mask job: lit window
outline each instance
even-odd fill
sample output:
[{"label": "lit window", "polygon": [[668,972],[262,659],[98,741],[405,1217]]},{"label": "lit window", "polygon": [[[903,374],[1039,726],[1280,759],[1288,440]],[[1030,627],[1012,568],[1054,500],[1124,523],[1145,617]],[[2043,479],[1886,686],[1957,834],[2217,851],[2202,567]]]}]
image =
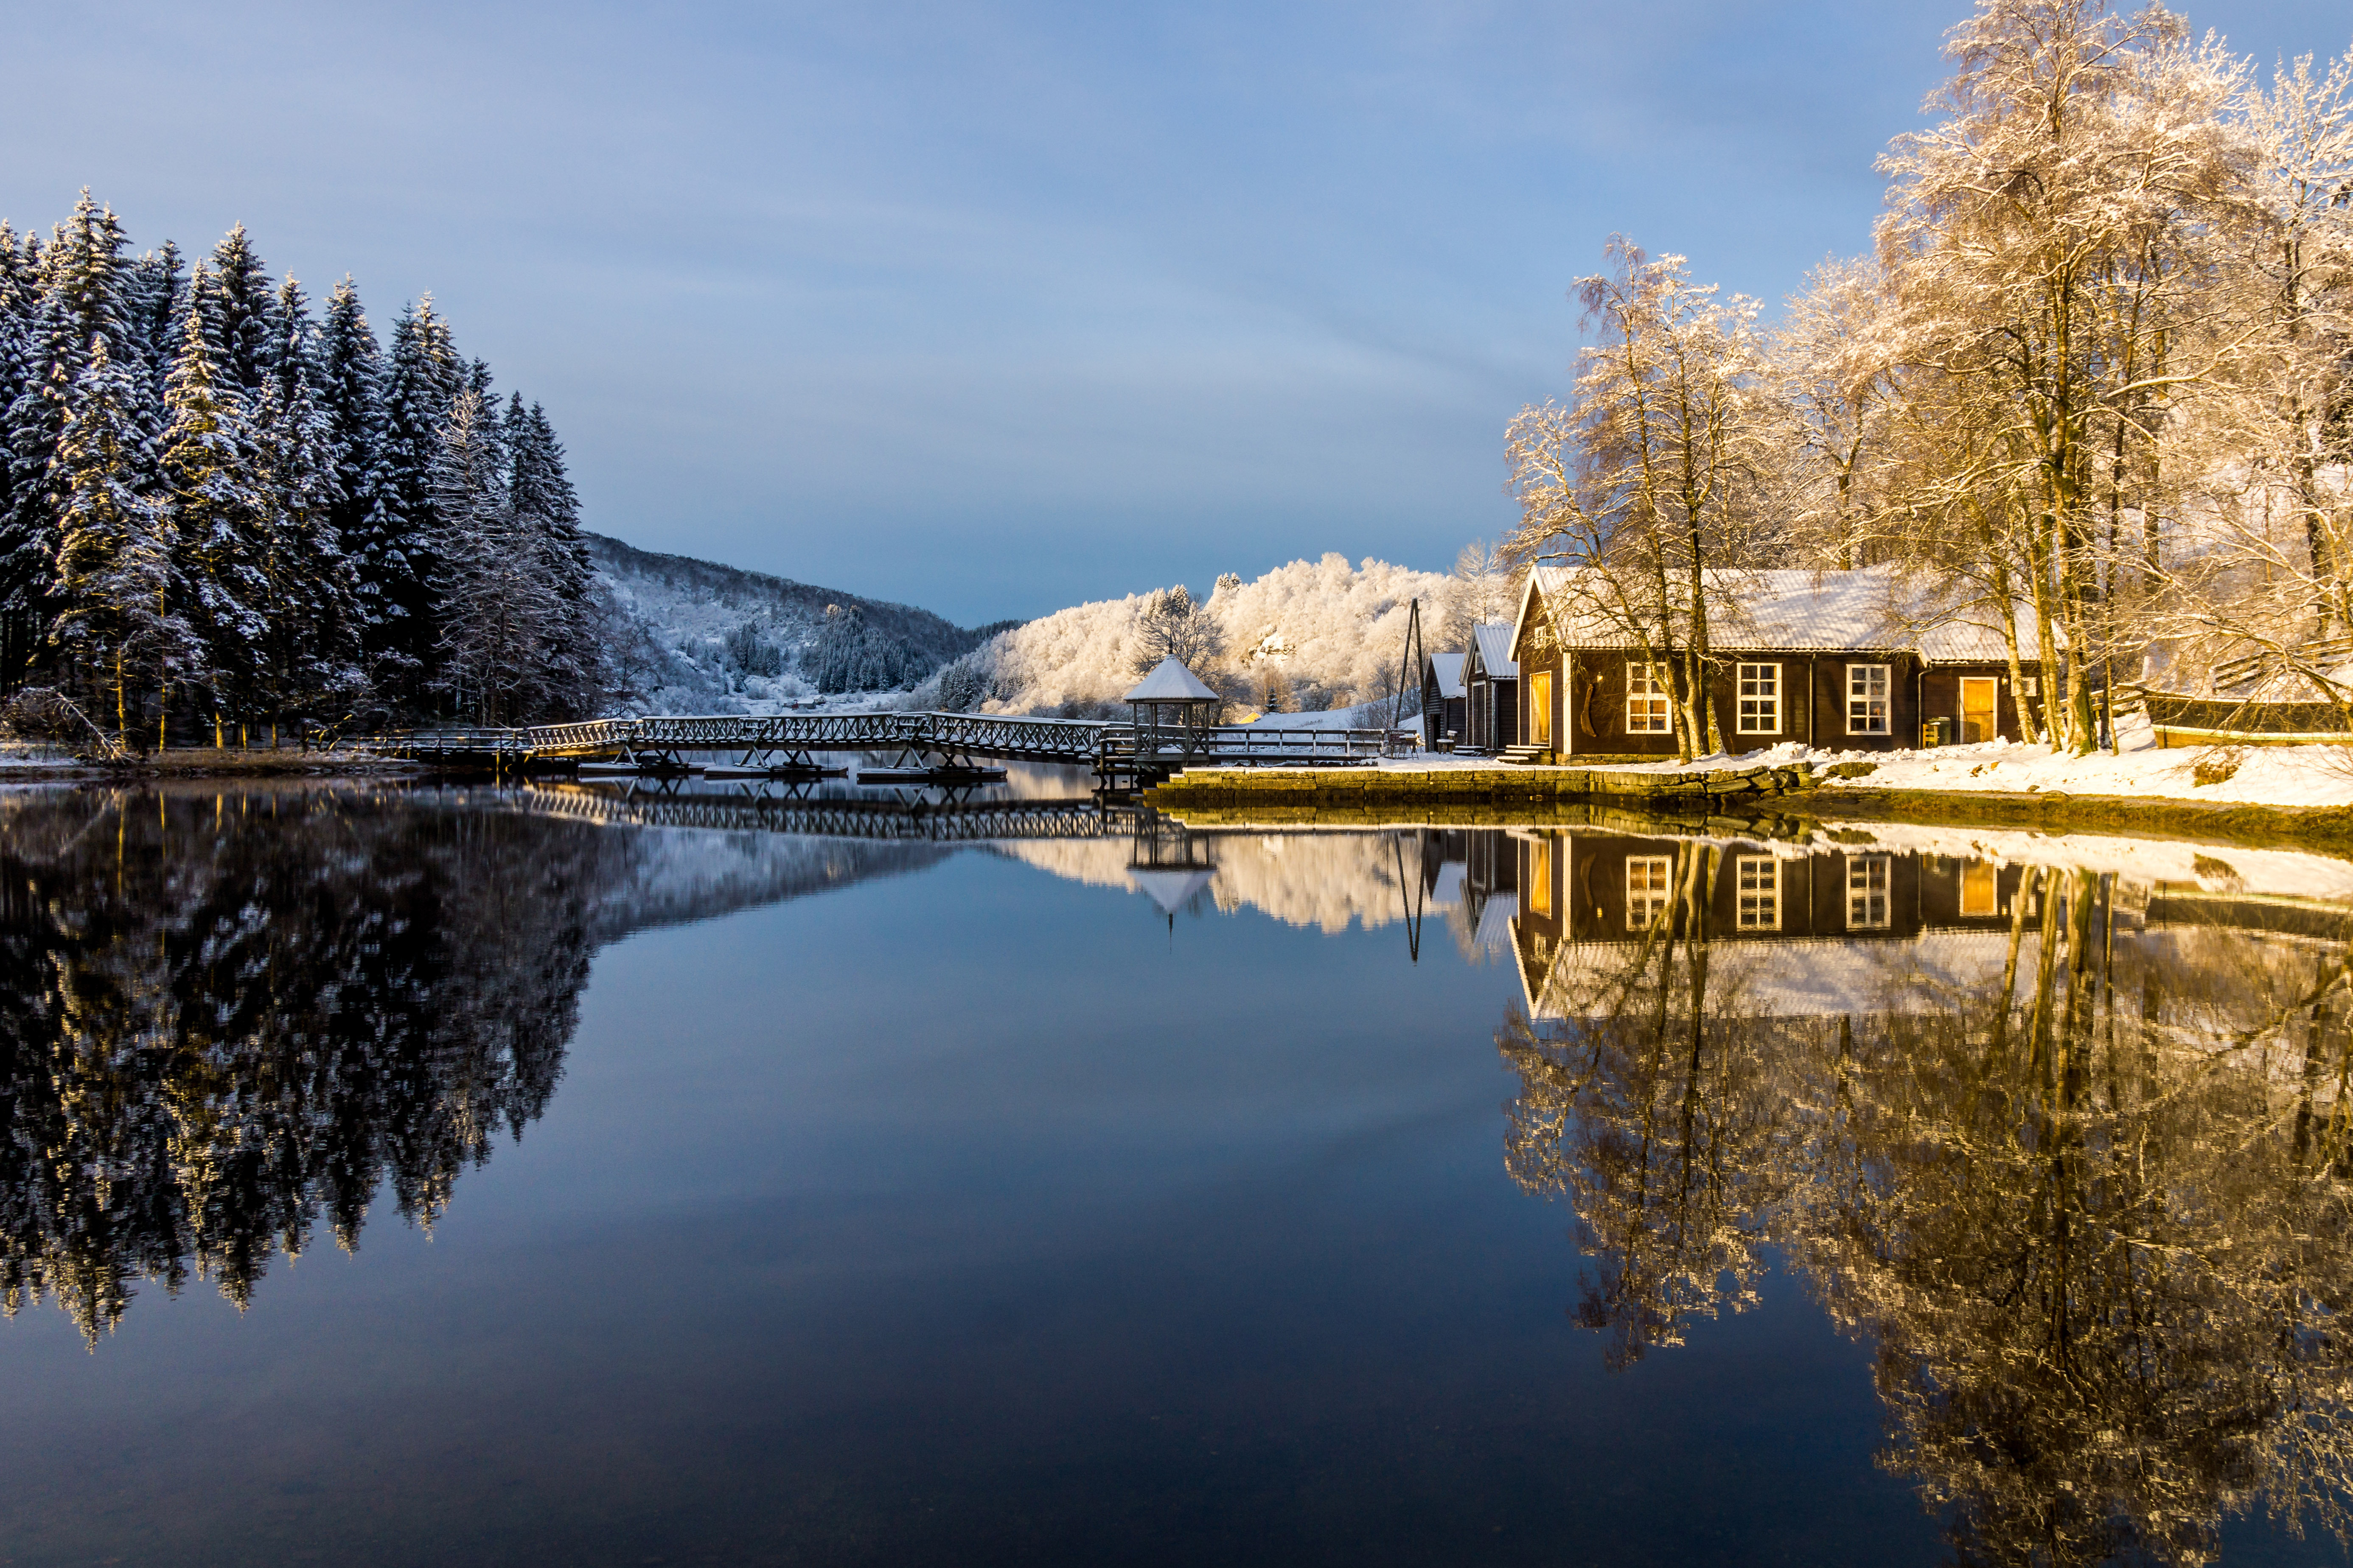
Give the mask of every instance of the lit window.
[{"label": "lit window", "polygon": [[1775,663],[1741,663],[1736,666],[1737,694],[1736,731],[1743,734],[1778,734],[1781,729],[1780,708],[1780,686],[1781,666]]},{"label": "lit window", "polygon": [[1885,735],[1891,732],[1890,689],[1891,685],[1889,665],[1848,665],[1848,733]]},{"label": "lit window", "polygon": [[1672,857],[1630,857],[1626,862],[1628,926],[1630,930],[1646,929],[1663,917],[1671,903]]},{"label": "lit window", "polygon": [[1737,895],[1736,927],[1744,931],[1778,931],[1780,927],[1780,862],[1773,857],[1736,857],[1736,879]]},{"label": "lit window", "polygon": [[1891,857],[1883,856],[1851,857],[1847,863],[1847,927],[1854,930],[1887,928],[1891,922],[1890,911]]},{"label": "lit window", "polygon": [[1628,669],[1627,729],[1630,733],[1665,733],[1671,730],[1670,695],[1662,671],[1653,665],[1629,663]]},{"label": "lit window", "polygon": [[1532,916],[1549,917],[1553,911],[1552,884],[1553,847],[1550,838],[1538,838],[1531,845],[1528,891],[1529,912]]},{"label": "lit window", "polygon": [[1967,866],[1960,871],[1959,914],[1965,918],[1988,918],[1999,915],[1998,868],[1991,863],[1977,862]]}]

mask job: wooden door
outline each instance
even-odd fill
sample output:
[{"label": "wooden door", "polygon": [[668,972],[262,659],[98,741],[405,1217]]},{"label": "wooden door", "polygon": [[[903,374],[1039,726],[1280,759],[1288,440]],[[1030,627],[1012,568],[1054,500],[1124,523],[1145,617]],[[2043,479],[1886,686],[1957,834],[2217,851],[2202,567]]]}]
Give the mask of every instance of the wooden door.
[{"label": "wooden door", "polygon": [[1965,742],[1990,741],[1998,737],[1997,697],[1998,681],[1991,678],[1965,678],[1960,680],[1961,702],[1960,740]]},{"label": "wooden door", "polygon": [[1547,749],[1552,745],[1552,709],[1554,684],[1552,672],[1545,671],[1532,674],[1530,680],[1531,731],[1528,744]]}]

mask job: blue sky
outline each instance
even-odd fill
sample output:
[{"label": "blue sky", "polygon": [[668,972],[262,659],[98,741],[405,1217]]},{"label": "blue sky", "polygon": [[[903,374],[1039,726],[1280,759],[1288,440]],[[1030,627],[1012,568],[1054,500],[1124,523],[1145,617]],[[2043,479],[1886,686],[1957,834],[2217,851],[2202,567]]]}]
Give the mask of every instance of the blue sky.
[{"label": "blue sky", "polygon": [[[0,134],[0,217],[47,227],[88,184],[148,247],[167,236],[197,251],[241,219],[269,262],[323,291],[349,270],[382,331],[404,300],[430,289],[503,385],[544,402],[569,447],[591,526],[630,541],[935,608],[967,624],[1337,551],[1438,568],[1468,539],[1507,528],[1501,430],[1521,404],[1562,392],[1577,331],[1566,292],[1613,231],[1690,257],[1698,276],[1778,302],[1824,254],[1862,249],[1883,191],[1871,162],[1945,74],[1939,42],[1961,5],[1323,5],[880,4],[864,5],[19,5],[10,16],[12,106]],[[2242,2],[2189,12],[2257,58],[2344,49],[2353,27],[2343,4]]]}]

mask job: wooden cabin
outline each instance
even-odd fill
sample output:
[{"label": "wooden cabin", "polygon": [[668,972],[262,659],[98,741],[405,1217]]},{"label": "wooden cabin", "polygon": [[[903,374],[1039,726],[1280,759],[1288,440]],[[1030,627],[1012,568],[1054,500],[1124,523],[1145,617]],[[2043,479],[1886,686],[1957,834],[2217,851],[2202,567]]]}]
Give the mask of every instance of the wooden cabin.
[{"label": "wooden cabin", "polygon": [[1512,626],[1501,624],[1475,625],[1465,657],[1466,721],[1463,735],[1467,746],[1493,754],[1518,742],[1519,728],[1518,665],[1511,658]]},{"label": "wooden cabin", "polygon": [[[1796,741],[1823,750],[1885,751],[2022,735],[2001,631],[1981,611],[1940,609],[1931,595],[1886,567],[1841,572],[1770,571],[1711,574],[1708,584],[1713,665],[1706,677],[1725,745],[1736,753]],[[1622,617],[1608,613],[1608,586],[1598,572],[1540,565],[1528,574],[1509,647],[1518,670],[1520,743],[1543,749],[1554,759],[1673,756],[1678,752],[1667,675],[1648,663]],[[2031,660],[2021,668],[2031,695],[2041,667]]]},{"label": "wooden cabin", "polygon": [[1465,656],[1459,652],[1427,653],[1423,659],[1421,708],[1424,720],[1424,744],[1434,747],[1440,740],[1450,736],[1459,739],[1465,733],[1466,697],[1462,673]]}]

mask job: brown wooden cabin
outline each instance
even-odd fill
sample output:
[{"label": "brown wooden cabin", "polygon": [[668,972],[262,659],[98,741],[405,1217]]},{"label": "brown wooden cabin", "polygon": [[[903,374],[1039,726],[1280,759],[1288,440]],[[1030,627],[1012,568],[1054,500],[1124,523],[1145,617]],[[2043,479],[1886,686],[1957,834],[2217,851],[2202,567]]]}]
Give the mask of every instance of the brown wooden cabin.
[{"label": "brown wooden cabin", "polygon": [[1511,658],[1512,628],[1509,625],[1485,624],[1475,626],[1465,657],[1466,724],[1463,733],[1466,745],[1492,754],[1515,743],[1520,731],[1518,665]]},{"label": "brown wooden cabin", "polygon": [[1449,734],[1459,740],[1466,734],[1466,697],[1462,675],[1465,656],[1459,652],[1426,653],[1422,667],[1422,700],[1425,744],[1431,745]]},{"label": "brown wooden cabin", "polygon": [[[2022,735],[2001,632],[1976,612],[1940,613],[1889,568],[1847,571],[1773,571],[1714,574],[1709,585],[1714,667],[1706,673],[1719,726],[1730,752],[1749,752],[1792,741],[1825,750],[1883,751]],[[1584,569],[1539,566],[1529,574],[1510,640],[1517,669],[1520,742],[1545,749],[1555,758],[1673,756],[1677,752],[1669,691],[1620,620],[1600,610],[1600,578]],[[2039,663],[2021,667],[2027,681],[2040,679]]]}]

